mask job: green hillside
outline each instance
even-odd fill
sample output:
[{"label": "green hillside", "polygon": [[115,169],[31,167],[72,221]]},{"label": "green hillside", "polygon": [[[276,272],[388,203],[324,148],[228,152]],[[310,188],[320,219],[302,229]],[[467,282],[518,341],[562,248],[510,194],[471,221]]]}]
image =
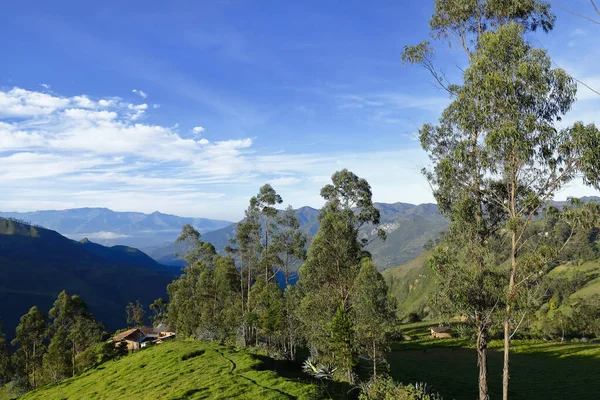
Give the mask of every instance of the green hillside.
[{"label": "green hillside", "polygon": [[47,386],[26,394],[22,400],[105,399],[198,399],[312,399],[323,398],[319,393],[318,386],[302,381],[299,377],[283,376],[274,371],[272,360],[243,351],[208,343],[187,341],[183,342],[171,342],[149,348],[118,360],[109,362],[80,376],[63,381],[56,386]]},{"label": "green hillside", "polygon": [[401,319],[414,312],[421,315],[428,310],[429,296],[435,292],[435,280],[433,272],[427,266],[427,260],[430,254],[429,252],[425,252],[407,263],[384,271],[383,275],[390,289],[390,294],[397,300],[398,308],[398,315]]}]

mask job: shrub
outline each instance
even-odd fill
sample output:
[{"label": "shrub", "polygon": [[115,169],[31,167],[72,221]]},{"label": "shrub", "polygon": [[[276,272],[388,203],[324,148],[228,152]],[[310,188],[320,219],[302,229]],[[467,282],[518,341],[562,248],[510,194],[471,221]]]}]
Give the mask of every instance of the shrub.
[{"label": "shrub", "polygon": [[391,377],[379,377],[361,385],[361,392],[359,396],[359,400],[442,400],[441,396],[433,391],[432,387],[425,383],[421,383],[406,385],[396,382]]},{"label": "shrub", "polygon": [[412,312],[408,314],[407,319],[408,323],[416,323],[421,321],[422,320],[419,314],[415,312]]}]

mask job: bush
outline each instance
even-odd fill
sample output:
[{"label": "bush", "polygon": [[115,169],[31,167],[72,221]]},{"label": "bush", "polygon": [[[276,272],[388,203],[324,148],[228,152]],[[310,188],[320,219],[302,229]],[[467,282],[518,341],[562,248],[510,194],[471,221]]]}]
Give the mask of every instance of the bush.
[{"label": "bush", "polygon": [[81,373],[93,368],[107,361],[117,359],[127,354],[126,347],[122,346],[117,347],[111,342],[102,342],[88,348],[76,356],[77,373]]},{"label": "bush", "polygon": [[442,400],[441,396],[433,391],[433,389],[427,383],[418,383],[414,385],[404,385],[395,381],[389,377],[380,377],[365,384],[361,385],[361,392],[359,396],[359,400]]},{"label": "bush", "polygon": [[416,323],[421,321],[422,320],[420,315],[419,314],[415,312],[412,312],[408,314],[407,319],[408,323]]}]

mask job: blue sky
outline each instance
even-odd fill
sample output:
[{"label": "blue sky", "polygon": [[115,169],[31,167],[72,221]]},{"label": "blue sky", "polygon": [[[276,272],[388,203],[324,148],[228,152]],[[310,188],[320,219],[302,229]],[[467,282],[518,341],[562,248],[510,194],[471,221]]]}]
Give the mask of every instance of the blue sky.
[{"label": "blue sky", "polygon": [[[420,0],[394,1],[270,1],[226,0],[200,1],[9,2],[3,5],[0,44],[3,50],[0,79],[0,211],[15,211],[100,206],[122,211],[161,211],[180,215],[240,219],[249,197],[268,181],[282,194],[285,204],[320,206],[319,189],[337,169],[348,168],[370,181],[376,201],[421,203],[433,201],[428,185],[418,171],[428,162],[415,139],[418,127],[425,122],[435,122],[448,100],[444,92],[435,87],[426,73],[415,67],[402,67],[399,56],[404,45],[425,40],[433,2]],[[557,64],[595,88],[600,88],[600,28],[557,7],[558,23],[554,33],[531,35],[534,44],[548,49]],[[578,104],[565,121],[600,122],[600,97],[582,87]],[[466,62],[458,50],[443,50],[436,61],[453,77]],[[574,10],[592,16],[594,12],[587,0],[562,2]],[[574,185],[558,196],[596,194],[593,190]]]}]

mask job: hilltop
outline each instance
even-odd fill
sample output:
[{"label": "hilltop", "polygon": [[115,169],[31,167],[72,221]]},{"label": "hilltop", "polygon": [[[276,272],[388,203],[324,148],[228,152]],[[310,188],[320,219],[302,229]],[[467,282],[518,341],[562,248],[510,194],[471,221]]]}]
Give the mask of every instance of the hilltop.
[{"label": "hilltop", "polygon": [[0,314],[4,332],[11,337],[20,317],[28,311],[33,305],[37,305],[47,313],[59,293],[63,290],[84,296],[96,318],[112,330],[119,328],[124,324],[124,308],[128,302],[139,300],[146,305],[161,296],[166,296],[166,286],[180,274],[178,268],[168,267],[161,265],[137,249],[121,246],[110,248],[87,241],[77,242],[67,238],[54,231],[11,220],[0,218],[0,300]]},{"label": "hilltop", "polygon": [[[298,366],[291,368],[280,368],[274,360],[248,352],[205,342],[186,341],[166,342],[115,361],[108,362],[79,376],[65,380],[54,386],[42,387],[23,396],[22,400],[97,399],[144,399],[148,398],[167,399],[223,399],[227,398],[248,399],[310,399],[321,398],[318,387],[306,381]],[[276,370],[287,373],[285,377],[279,374]]]}]

